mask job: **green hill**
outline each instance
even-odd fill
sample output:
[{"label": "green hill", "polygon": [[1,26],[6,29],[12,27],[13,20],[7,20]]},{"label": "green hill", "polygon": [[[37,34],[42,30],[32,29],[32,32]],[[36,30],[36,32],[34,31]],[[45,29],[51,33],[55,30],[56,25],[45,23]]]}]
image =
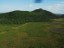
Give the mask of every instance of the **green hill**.
[{"label": "green hill", "polygon": [[0,14],[0,24],[20,24],[28,22],[50,22],[52,18],[55,18],[55,15],[52,13],[48,11],[41,9],[37,9],[31,12],[27,11],[20,11],[18,10],[6,13],[4,13]]}]

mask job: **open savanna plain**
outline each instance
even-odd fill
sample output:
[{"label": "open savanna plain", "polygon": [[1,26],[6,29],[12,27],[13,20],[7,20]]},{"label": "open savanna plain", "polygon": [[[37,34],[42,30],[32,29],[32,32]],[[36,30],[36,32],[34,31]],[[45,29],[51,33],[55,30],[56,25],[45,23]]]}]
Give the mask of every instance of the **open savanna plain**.
[{"label": "open savanna plain", "polygon": [[0,24],[0,48],[64,48],[64,23],[62,22],[28,22],[30,23],[20,24]]}]

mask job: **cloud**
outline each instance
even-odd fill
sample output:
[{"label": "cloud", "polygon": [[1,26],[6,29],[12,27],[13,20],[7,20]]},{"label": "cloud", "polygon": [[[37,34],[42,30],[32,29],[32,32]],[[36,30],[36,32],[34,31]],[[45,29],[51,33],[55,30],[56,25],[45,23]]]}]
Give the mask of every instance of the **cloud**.
[{"label": "cloud", "polygon": [[64,2],[62,2],[60,3],[48,5],[44,7],[45,9],[54,13],[60,13],[64,14]]},{"label": "cloud", "polygon": [[33,4],[29,4],[28,7],[31,8],[35,6]]},{"label": "cloud", "polygon": [[0,8],[0,13],[4,12],[8,12],[16,10],[24,10],[20,7],[11,5],[1,5]]}]

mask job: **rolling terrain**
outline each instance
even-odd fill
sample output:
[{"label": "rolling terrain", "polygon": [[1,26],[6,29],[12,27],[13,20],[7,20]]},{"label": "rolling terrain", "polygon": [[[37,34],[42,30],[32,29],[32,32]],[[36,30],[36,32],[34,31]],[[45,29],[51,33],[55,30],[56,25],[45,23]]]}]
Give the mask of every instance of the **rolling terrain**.
[{"label": "rolling terrain", "polygon": [[0,14],[0,48],[64,48],[64,18],[56,16],[56,15],[50,12],[44,10],[38,9],[39,10],[35,10],[31,12],[25,11],[15,11],[6,13]]},{"label": "rolling terrain", "polygon": [[56,23],[52,24],[54,23],[40,22],[29,22],[31,23],[26,23],[22,25],[23,24],[19,25],[0,25],[0,48],[63,48],[64,46],[64,24],[60,24],[62,23],[58,24],[57,23],[55,24]]}]

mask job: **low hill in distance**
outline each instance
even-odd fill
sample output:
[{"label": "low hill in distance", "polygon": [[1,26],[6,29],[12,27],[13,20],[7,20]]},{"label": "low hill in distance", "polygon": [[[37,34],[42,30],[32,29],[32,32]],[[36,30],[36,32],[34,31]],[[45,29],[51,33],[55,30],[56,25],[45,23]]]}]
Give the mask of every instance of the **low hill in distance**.
[{"label": "low hill in distance", "polygon": [[56,18],[56,15],[48,11],[41,9],[37,9],[31,12],[27,11],[20,11],[18,10],[6,13],[4,13],[0,14],[0,24],[20,24],[28,22],[48,22],[52,20],[50,19]]}]

